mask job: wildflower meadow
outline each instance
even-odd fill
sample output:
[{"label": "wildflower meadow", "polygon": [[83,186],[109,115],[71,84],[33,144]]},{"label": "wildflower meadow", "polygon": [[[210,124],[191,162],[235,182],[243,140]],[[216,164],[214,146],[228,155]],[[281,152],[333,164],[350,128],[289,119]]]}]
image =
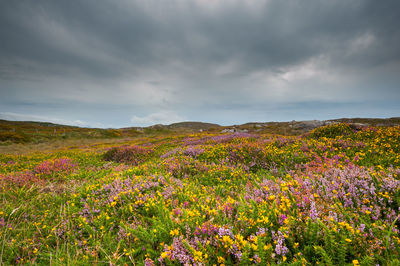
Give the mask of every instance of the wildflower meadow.
[{"label": "wildflower meadow", "polygon": [[358,126],[341,123],[324,126],[299,136],[287,136],[274,134],[202,132],[134,137],[121,143],[80,145],[20,155],[0,153],[0,265],[28,264],[47,265],[265,265],[400,265],[400,127]]}]

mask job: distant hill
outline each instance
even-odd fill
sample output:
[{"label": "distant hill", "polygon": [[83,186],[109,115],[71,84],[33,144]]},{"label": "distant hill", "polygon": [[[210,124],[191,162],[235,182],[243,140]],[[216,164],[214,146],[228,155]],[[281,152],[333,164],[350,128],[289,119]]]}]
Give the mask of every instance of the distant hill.
[{"label": "distant hill", "polygon": [[221,126],[217,124],[216,124],[200,122],[180,122],[178,123],[174,123],[167,126],[167,127],[172,129],[177,128],[183,128],[197,130],[207,130],[213,128],[217,128]]},{"label": "distant hill", "polygon": [[101,138],[130,138],[145,134],[151,136],[159,134],[166,134],[187,133],[203,131],[207,131],[215,133],[231,133],[236,132],[265,133],[287,135],[300,135],[318,127],[334,123],[348,123],[360,126],[393,126],[400,125],[400,117],[395,117],[391,118],[344,118],[328,120],[316,120],[280,122],[251,122],[241,125],[225,126],[221,126],[217,124],[191,121],[175,123],[168,125],[163,125],[159,124],[147,127],[131,127],[115,129],[88,128],[63,125],[45,122],[19,121],[14,121],[0,120],[0,144],[14,143],[41,142],[59,139]]},{"label": "distant hill", "polygon": [[374,126],[391,126],[400,125],[400,117],[394,117],[390,118],[383,118],[385,119],[379,118],[343,118],[331,120],[327,120],[330,121],[340,122],[347,123],[357,123],[369,125]]},{"label": "distant hill", "polygon": [[216,129],[216,130],[221,127],[220,125],[211,123],[197,122],[193,121],[190,121],[186,122],[182,122],[174,123],[169,125],[157,124],[151,126],[145,127],[131,127],[118,129],[123,131],[132,130],[136,130],[137,132],[146,133],[157,133],[162,132],[166,133],[168,132],[172,133],[177,132],[185,132],[200,131],[205,130]]},{"label": "distant hill", "polygon": [[287,135],[300,135],[310,131],[318,127],[334,123],[346,123],[353,124],[359,126],[395,126],[400,125],[400,117],[395,117],[391,118],[344,118],[328,120],[315,120],[297,121],[293,120],[288,122],[250,122],[245,124],[239,125],[221,127],[223,132],[244,132],[265,133]]},{"label": "distant hill", "polygon": [[76,128],[80,128],[76,126],[74,126],[64,125],[47,122],[27,121],[14,121],[4,120],[0,119],[0,127],[10,126],[11,127],[15,126],[18,127],[32,128],[41,127],[61,127]]},{"label": "distant hill", "polygon": [[114,129],[86,128],[82,127],[63,125],[45,122],[21,121],[14,121],[0,120],[0,142],[22,143],[31,142],[41,142],[50,140],[61,139],[98,138],[114,138],[122,136],[121,131]]}]

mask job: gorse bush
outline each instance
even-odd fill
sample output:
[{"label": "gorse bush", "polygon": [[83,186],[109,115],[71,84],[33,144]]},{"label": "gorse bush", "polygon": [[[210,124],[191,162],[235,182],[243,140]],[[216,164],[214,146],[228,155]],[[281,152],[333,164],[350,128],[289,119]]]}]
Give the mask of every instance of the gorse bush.
[{"label": "gorse bush", "polygon": [[23,143],[31,141],[31,138],[25,134],[20,132],[11,132],[7,131],[5,132],[0,132],[0,141],[10,141],[19,143]]},{"label": "gorse bush", "polygon": [[345,124],[342,123],[338,124],[334,124],[316,128],[309,133],[310,137],[318,139],[323,137],[328,138],[335,138],[339,136],[350,136],[355,133],[355,129],[353,129],[349,124]]}]

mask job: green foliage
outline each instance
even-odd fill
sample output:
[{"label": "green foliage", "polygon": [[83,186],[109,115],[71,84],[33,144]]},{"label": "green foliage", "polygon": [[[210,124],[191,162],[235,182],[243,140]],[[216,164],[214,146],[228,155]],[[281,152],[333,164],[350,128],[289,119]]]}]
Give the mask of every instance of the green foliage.
[{"label": "green foliage", "polygon": [[364,256],[361,260],[360,262],[360,266],[370,266],[375,265],[374,263],[374,259],[372,257],[368,256]]},{"label": "green foliage", "polygon": [[337,251],[337,261],[336,259],[337,265],[345,265],[346,259],[347,245],[345,240],[343,239],[342,238],[338,244]]},{"label": "green foliage", "polygon": [[7,132],[0,132],[0,141],[9,141],[19,143],[25,143],[31,141],[31,138],[27,135],[21,132],[5,131]]},{"label": "green foliage", "polygon": [[324,264],[325,265],[329,266],[334,265],[333,262],[333,261],[329,254],[320,246],[314,246],[314,247],[316,254],[320,256],[321,257]]},{"label": "green foliage", "polygon": [[344,137],[348,137],[354,134],[354,130],[351,128],[349,124],[344,124],[340,123],[342,124],[334,124],[321,127],[315,129],[310,132],[309,134],[311,138],[319,139],[320,138],[329,138]]}]

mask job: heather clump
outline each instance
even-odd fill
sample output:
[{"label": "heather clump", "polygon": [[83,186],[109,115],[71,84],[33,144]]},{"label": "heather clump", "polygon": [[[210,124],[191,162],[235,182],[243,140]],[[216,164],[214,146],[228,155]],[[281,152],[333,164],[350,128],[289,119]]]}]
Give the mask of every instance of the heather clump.
[{"label": "heather clump", "polygon": [[[16,168],[21,170],[19,171],[13,171],[6,174],[0,174],[0,180],[6,183],[14,184],[20,187],[30,187],[33,185],[43,185],[50,182],[59,182],[64,180],[66,176],[70,175],[78,165],[72,161],[72,159],[63,157],[65,158],[58,158],[45,160],[36,165],[31,162],[23,163],[21,168],[16,165]],[[14,166],[12,169],[15,167],[16,162],[10,161],[4,166]]]},{"label": "heather clump", "polygon": [[77,164],[73,163],[72,159],[66,158],[59,158],[61,159],[48,160],[44,161],[39,164],[34,168],[33,172],[38,175],[45,175],[49,176],[60,172],[69,173],[75,168],[76,168]]},{"label": "heather clump", "polygon": [[104,160],[108,161],[112,161],[120,163],[124,163],[132,165],[137,165],[143,162],[148,159],[153,151],[151,148],[147,147],[138,146],[134,145],[135,146],[126,146],[116,147],[112,148],[106,152],[103,156]]}]

